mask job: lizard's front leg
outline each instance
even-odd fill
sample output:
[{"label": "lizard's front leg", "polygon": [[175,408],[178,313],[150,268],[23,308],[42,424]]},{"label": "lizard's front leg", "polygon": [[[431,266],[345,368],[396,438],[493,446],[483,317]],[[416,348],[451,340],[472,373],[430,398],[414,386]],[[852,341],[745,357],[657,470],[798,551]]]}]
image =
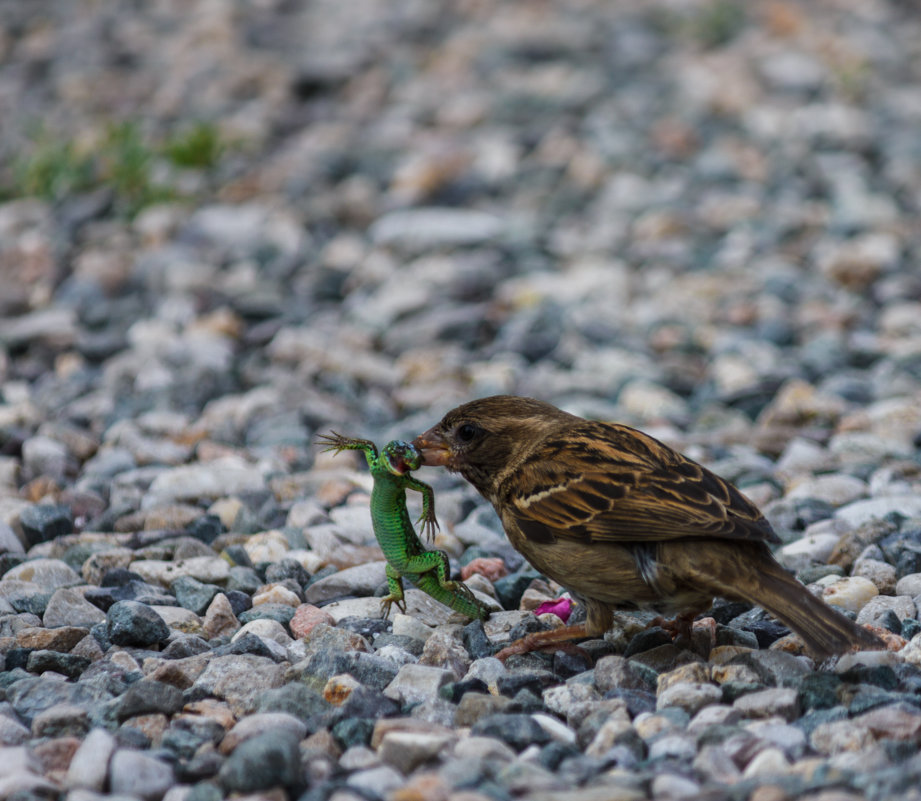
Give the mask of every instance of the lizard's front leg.
[{"label": "lizard's front leg", "polygon": [[431,486],[407,474],[403,476],[404,486],[415,490],[422,495],[422,512],[417,522],[423,535],[431,542],[434,540],[435,533],[439,528],[435,512],[434,492]]},{"label": "lizard's front leg", "polygon": [[372,441],[364,439],[346,437],[334,431],[329,434],[319,434],[316,443],[317,444],[324,446],[324,451],[332,451],[338,453],[344,450],[361,450],[364,452],[369,464],[378,457],[378,451],[376,446]]},{"label": "lizard's front leg", "polygon": [[398,609],[405,614],[406,608],[401,574],[388,563],[385,568],[389,594],[381,599],[381,617],[386,619],[389,615],[391,607],[395,602]]}]

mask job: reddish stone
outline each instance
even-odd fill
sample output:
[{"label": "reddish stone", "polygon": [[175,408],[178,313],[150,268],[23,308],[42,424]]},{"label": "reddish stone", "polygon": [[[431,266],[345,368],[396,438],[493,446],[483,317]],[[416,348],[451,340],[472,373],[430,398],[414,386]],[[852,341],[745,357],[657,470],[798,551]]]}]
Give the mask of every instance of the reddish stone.
[{"label": "reddish stone", "polygon": [[474,559],[461,569],[461,574],[462,580],[466,580],[472,575],[478,573],[482,575],[492,582],[507,575],[508,572],[504,562],[501,558],[489,558],[479,557]]},{"label": "reddish stone", "polygon": [[314,628],[320,624],[325,624],[331,626],[335,626],[335,620],[329,613],[318,607],[308,604],[303,604],[297,608],[289,624],[291,631],[295,638],[301,639],[307,637]]}]

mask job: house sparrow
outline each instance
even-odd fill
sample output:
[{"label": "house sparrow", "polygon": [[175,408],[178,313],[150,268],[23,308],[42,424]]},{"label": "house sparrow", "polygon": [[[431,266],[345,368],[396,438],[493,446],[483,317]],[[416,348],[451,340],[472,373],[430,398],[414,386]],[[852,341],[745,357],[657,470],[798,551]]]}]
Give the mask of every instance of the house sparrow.
[{"label": "house sparrow", "polygon": [[767,544],[780,541],[760,510],[730,483],[648,435],[624,425],[585,420],[536,399],[498,395],[461,405],[414,441],[427,466],[444,466],[466,478],[495,508],[512,545],[539,571],[559,583],[587,606],[585,623],[529,635],[503,650],[502,657],[581,637],[600,637],[612,624],[612,609],[652,609],[664,615],[677,615],[676,629],[687,632],[695,615],[709,608],[715,595],[759,604],[795,631],[819,659],[858,647],[883,648],[879,639],[815,597],[774,559]]}]

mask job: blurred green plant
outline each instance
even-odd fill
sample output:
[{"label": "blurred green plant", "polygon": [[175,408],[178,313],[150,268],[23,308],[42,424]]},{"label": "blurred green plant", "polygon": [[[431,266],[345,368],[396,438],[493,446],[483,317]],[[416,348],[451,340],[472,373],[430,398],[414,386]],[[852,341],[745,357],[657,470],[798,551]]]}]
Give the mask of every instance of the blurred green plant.
[{"label": "blurred green plant", "polygon": [[710,0],[701,4],[693,4],[686,7],[656,7],[649,10],[648,19],[655,30],[667,37],[680,37],[693,39],[706,49],[713,49],[729,43],[742,31],[746,22],[745,3],[741,0]]},{"label": "blurred green plant", "polygon": [[178,167],[187,168],[210,169],[216,165],[225,148],[225,144],[222,140],[218,128],[213,123],[199,122],[183,131],[179,132],[168,138],[164,146],[164,153],[171,162]]},{"label": "blurred green plant", "polygon": [[695,15],[692,21],[692,32],[695,38],[706,48],[715,48],[726,44],[736,37],[744,26],[746,18],[743,4],[734,0],[714,0],[700,9]]},{"label": "blurred green plant", "polygon": [[170,168],[210,171],[216,167],[227,146],[214,123],[200,122],[167,137],[159,144],[144,133],[138,121],[127,120],[108,124],[96,148],[80,147],[73,141],[39,128],[31,136],[32,147],[17,159],[0,184],[0,198],[11,199],[27,196],[39,197],[56,203],[70,195],[105,188],[111,190],[113,207],[117,213],[132,217],[145,206],[181,197],[170,181]]},{"label": "blurred green plant", "polygon": [[131,217],[145,205],[175,198],[175,192],[166,186],[156,184],[151,176],[156,155],[150,146],[146,143],[136,122],[127,121],[110,125],[97,156],[97,163],[100,182],[110,186],[114,193],[117,207]]},{"label": "blurred green plant", "polygon": [[45,131],[37,133],[35,147],[28,157],[19,157],[13,165],[13,185],[3,193],[9,196],[36,196],[51,200],[59,200],[69,194],[84,191],[92,187],[94,182],[94,167],[92,158],[87,154],[79,152],[73,142],[55,139]]}]

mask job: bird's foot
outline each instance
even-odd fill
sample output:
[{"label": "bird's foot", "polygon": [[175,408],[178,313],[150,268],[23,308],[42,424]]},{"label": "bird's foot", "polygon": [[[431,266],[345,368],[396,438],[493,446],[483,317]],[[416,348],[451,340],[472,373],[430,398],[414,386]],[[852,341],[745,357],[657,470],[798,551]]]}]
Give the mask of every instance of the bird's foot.
[{"label": "bird's foot", "polygon": [[587,632],[584,623],[571,626],[563,627],[551,630],[531,633],[515,641],[498,652],[495,656],[502,661],[513,655],[528,653],[532,651],[545,649],[551,647],[565,650],[574,644],[569,641],[592,636]]},{"label": "bird's foot", "polygon": [[695,622],[697,611],[691,611],[680,614],[671,620],[659,616],[650,622],[650,626],[661,626],[671,637],[677,646],[692,649],[702,637],[696,636],[701,631],[703,642],[698,643],[708,652],[716,644],[716,622],[711,616]]}]

